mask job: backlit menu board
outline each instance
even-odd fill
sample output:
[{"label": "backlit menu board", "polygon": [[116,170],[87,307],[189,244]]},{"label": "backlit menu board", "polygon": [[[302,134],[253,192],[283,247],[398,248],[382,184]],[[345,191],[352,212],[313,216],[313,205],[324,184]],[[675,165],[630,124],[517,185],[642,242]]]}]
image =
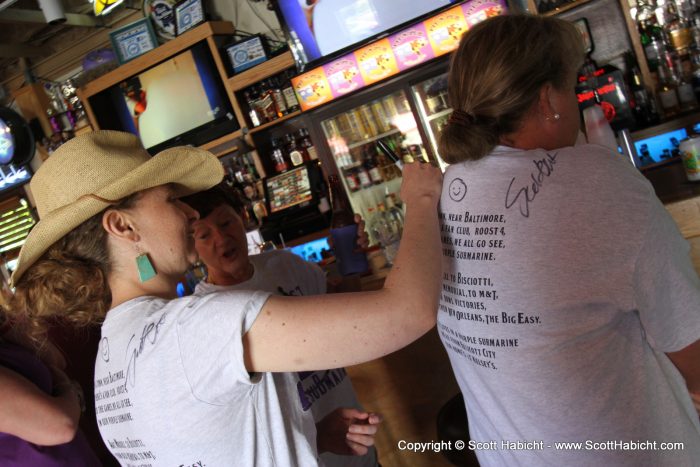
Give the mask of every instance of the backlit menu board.
[{"label": "backlit menu board", "polygon": [[472,26],[490,17],[501,15],[508,10],[504,0],[473,0],[447,10],[385,38],[380,39],[333,61],[292,78],[292,83],[302,110],[308,110],[380,81],[439,56],[449,53],[457,48],[461,37]]}]

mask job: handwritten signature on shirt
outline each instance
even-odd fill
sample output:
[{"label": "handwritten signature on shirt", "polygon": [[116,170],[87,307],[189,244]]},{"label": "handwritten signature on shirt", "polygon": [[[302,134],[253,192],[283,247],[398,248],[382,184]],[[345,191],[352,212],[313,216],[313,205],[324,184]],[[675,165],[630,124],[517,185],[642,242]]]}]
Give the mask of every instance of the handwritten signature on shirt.
[{"label": "handwritten signature on shirt", "polygon": [[557,153],[547,153],[546,157],[539,160],[532,160],[538,171],[530,173],[531,182],[516,191],[518,192],[513,196],[511,194],[516,177],[513,177],[508,188],[505,199],[505,207],[508,209],[519,201],[519,209],[521,214],[525,217],[529,217],[530,211],[530,203],[532,203],[542,188],[545,178],[551,176],[554,170],[554,165],[556,164]]},{"label": "handwritten signature on shirt", "polygon": [[[137,338],[136,334],[132,335],[127,346],[127,355],[129,358],[125,381],[125,385],[131,382],[131,387],[134,387],[136,383],[136,363],[138,358],[144,350],[146,344],[150,344],[152,346],[156,344],[157,339],[160,328],[165,323],[165,313],[160,318],[157,323],[150,323],[143,327],[140,338]],[[138,346],[135,345],[138,341]]]}]

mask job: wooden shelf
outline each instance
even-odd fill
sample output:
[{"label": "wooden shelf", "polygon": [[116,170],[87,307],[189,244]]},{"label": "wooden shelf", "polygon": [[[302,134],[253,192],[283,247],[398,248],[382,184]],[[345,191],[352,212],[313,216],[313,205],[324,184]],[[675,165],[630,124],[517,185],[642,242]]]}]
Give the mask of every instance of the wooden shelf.
[{"label": "wooden shelf", "polygon": [[542,16],[554,16],[559,14],[576,8],[585,4],[589,3],[595,0],[576,0],[576,1],[569,3],[563,5],[552,10],[542,13]]},{"label": "wooden shelf", "polygon": [[297,111],[279,118],[256,127],[249,130],[249,134],[253,134],[278,124],[284,121],[295,117],[301,114],[301,111]]},{"label": "wooden shelf", "polygon": [[233,35],[235,31],[233,24],[225,21],[214,21],[205,23],[191,30],[120,66],[114,70],[86,84],[78,90],[78,96],[84,104],[88,100],[84,97],[91,96],[147,69],[185,49],[214,35]]},{"label": "wooden shelf", "polygon": [[235,75],[228,80],[229,86],[232,92],[237,92],[247,87],[264,79],[277,74],[284,70],[296,66],[293,57],[289,50],[275,57],[254,67]]},{"label": "wooden shelf", "polygon": [[684,127],[694,126],[695,124],[700,123],[700,110],[695,110],[689,113],[681,115],[670,120],[665,121],[657,125],[632,132],[630,136],[633,141],[637,141],[663,133]]},{"label": "wooden shelf", "polygon": [[218,157],[222,157],[231,153],[239,149],[237,145],[231,144],[234,140],[243,136],[242,130],[238,130],[234,132],[211,141],[198,147],[211,152]]}]

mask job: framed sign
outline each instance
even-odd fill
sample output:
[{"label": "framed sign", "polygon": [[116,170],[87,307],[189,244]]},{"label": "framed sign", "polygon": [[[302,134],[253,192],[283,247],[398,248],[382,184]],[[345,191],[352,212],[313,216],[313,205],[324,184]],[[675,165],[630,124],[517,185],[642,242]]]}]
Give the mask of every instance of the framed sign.
[{"label": "framed sign", "polygon": [[262,36],[258,35],[254,35],[225,47],[231,66],[233,73],[237,73],[252,67],[267,60],[268,58]]},{"label": "framed sign", "polygon": [[157,47],[158,42],[152,25],[148,18],[144,18],[137,21],[110,33],[110,39],[118,60],[121,65]]},{"label": "framed sign", "polygon": [[182,0],[174,6],[175,14],[175,33],[178,36],[197,25],[204,22],[205,18],[201,0]]}]

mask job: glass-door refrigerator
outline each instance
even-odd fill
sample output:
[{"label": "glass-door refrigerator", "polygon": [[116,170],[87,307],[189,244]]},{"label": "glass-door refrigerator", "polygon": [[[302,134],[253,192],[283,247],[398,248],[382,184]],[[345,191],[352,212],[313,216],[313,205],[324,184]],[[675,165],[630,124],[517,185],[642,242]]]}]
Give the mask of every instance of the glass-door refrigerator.
[{"label": "glass-door refrigerator", "polygon": [[434,154],[443,172],[448,165],[439,156],[438,145],[438,137],[442,128],[448,120],[452,110],[449,106],[447,95],[447,73],[442,74],[424,80],[412,86],[412,91],[418,111],[419,116],[427,137],[432,154]]},{"label": "glass-door refrigerator", "polygon": [[398,198],[401,182],[401,170],[378,148],[377,141],[382,141],[399,157],[427,157],[423,141],[418,129],[418,124],[410,105],[407,93],[401,89],[350,108],[320,121],[322,133],[342,180],[354,211],[368,220],[381,203],[386,205],[387,197]]}]

